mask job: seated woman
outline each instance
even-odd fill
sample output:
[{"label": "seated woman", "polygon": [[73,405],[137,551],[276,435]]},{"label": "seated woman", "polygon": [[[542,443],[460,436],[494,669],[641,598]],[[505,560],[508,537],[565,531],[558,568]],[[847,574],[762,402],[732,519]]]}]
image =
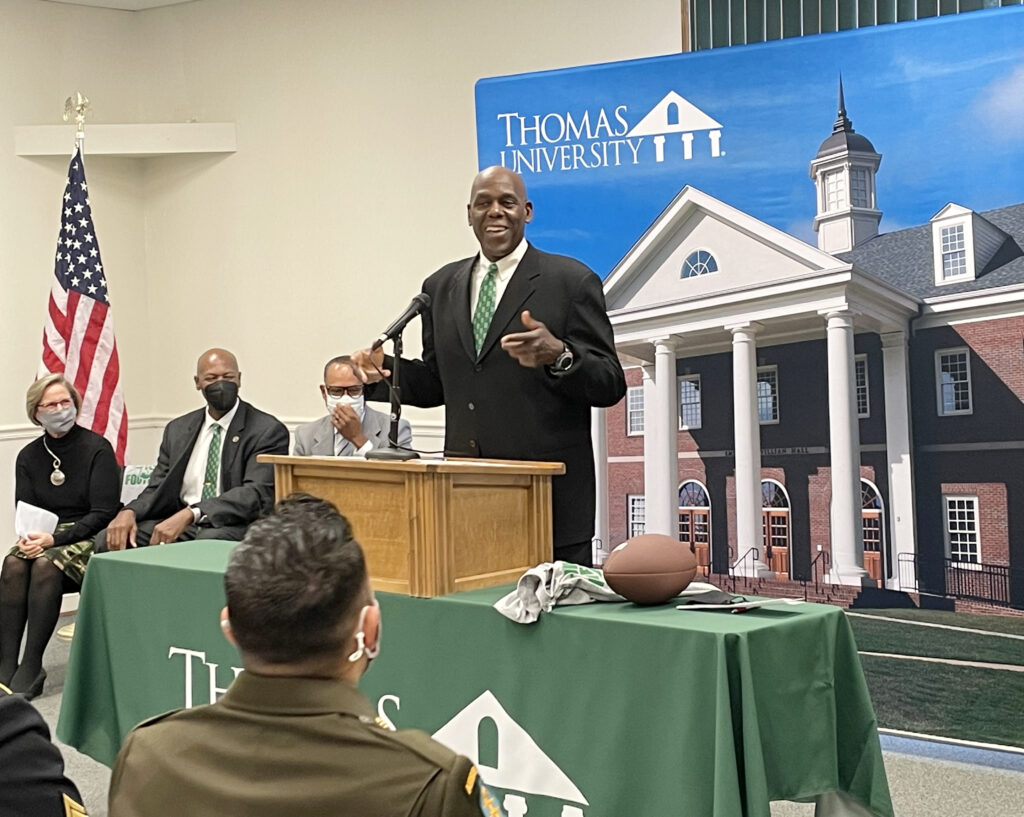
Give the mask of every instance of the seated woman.
[{"label": "seated woman", "polygon": [[[63,594],[79,591],[92,550],[94,536],[106,527],[119,510],[120,474],[111,445],[101,436],[75,424],[82,400],[72,384],[62,374],[49,374],[34,382],[27,391],[26,406],[29,420],[45,429],[43,435],[20,450],[16,462],[16,499],[50,511],[59,517],[55,533],[28,532],[5,557],[0,575],[0,682],[30,699],[41,693],[46,674],[42,666],[43,653],[57,623]],[[26,638],[20,664],[18,660],[23,634]]]}]

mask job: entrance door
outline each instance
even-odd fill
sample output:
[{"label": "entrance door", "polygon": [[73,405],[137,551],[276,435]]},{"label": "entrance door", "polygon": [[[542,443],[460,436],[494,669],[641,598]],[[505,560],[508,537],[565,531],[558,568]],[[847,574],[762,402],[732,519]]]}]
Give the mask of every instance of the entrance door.
[{"label": "entrance door", "polygon": [[710,505],[707,491],[701,483],[693,480],[682,483],[679,492],[679,540],[689,546],[696,556],[699,572],[707,576],[710,570]]},{"label": "entrance door", "polygon": [[884,515],[880,496],[876,487],[866,480],[861,479],[862,495],[862,523],[864,554],[864,567],[870,577],[880,585],[883,578],[882,558],[883,546]]},{"label": "entrance door", "polygon": [[788,495],[781,484],[773,480],[762,480],[762,511],[763,545],[762,550],[765,563],[780,578],[789,578],[790,527]]}]

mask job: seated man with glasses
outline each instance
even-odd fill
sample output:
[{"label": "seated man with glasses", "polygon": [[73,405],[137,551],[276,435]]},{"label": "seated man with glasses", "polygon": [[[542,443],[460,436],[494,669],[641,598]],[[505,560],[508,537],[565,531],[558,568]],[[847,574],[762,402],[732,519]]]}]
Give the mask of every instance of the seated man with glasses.
[{"label": "seated man with glasses", "polygon": [[[366,406],[363,394],[363,384],[355,374],[349,356],[338,356],[325,364],[323,381],[320,390],[329,414],[319,419],[296,428],[294,454],[298,456],[330,456],[363,457],[370,449],[387,447],[390,428],[390,416]],[[412,443],[411,426],[407,420],[400,419],[397,445],[407,449]]]}]

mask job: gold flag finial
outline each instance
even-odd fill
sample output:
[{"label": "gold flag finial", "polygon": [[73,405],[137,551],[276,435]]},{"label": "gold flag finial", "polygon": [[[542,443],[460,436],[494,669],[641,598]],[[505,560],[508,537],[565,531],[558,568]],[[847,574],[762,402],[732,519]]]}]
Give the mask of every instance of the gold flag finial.
[{"label": "gold flag finial", "polygon": [[80,92],[76,91],[74,95],[66,99],[63,117],[64,121],[67,122],[74,118],[76,129],[76,138],[79,148],[81,148],[81,144],[84,139],[84,132],[86,113],[90,106],[89,100]]}]

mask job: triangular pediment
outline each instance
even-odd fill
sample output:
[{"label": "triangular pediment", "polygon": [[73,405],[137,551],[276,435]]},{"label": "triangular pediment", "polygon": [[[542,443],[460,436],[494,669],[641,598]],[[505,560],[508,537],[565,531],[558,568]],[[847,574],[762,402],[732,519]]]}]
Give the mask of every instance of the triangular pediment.
[{"label": "triangular pediment", "polygon": [[[531,794],[537,794],[588,805],[588,801],[579,789],[557,765],[543,751],[524,728],[514,721],[488,689],[433,734],[434,739],[472,760],[478,767],[483,780],[493,787]],[[498,764],[495,768],[481,763],[478,740],[481,722],[490,721],[496,729],[498,738]]]},{"label": "triangular pediment", "polygon": [[719,129],[722,125],[676,92],[670,92],[629,131],[627,137],[646,136],[682,132],[692,132],[704,130]]},{"label": "triangular pediment", "polygon": [[[828,270],[849,268],[843,261],[687,185],[633,246],[604,282],[609,311],[668,303],[757,287]],[[684,276],[684,269],[690,271],[695,267],[699,273],[710,267],[715,270],[704,274]]]}]

